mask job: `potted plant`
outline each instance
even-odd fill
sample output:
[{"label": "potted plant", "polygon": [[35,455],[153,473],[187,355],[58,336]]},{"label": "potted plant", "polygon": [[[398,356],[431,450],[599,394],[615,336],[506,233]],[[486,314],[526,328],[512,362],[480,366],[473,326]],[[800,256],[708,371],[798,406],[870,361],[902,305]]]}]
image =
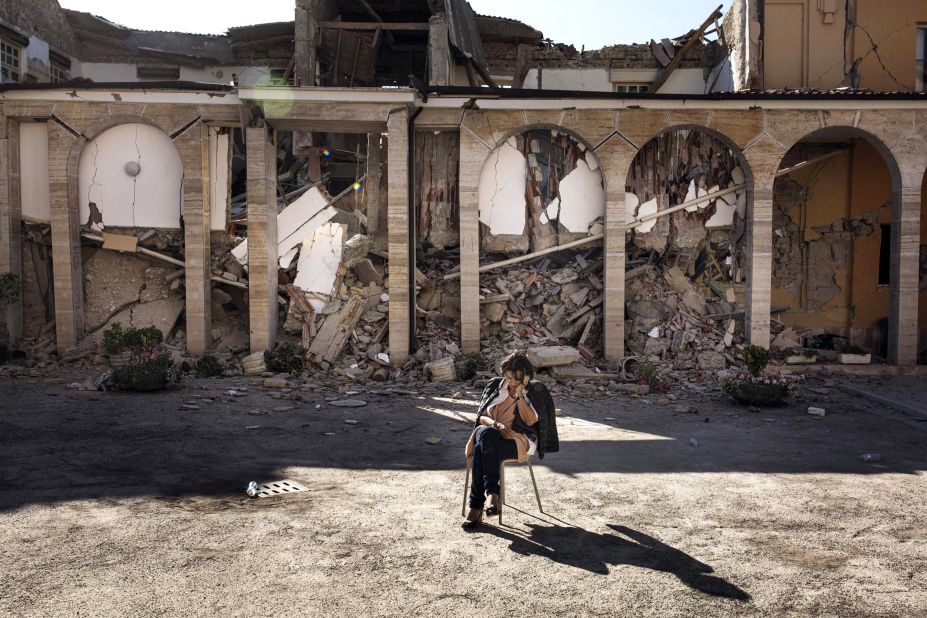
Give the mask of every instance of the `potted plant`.
[{"label": "potted plant", "polygon": [[129,361],[132,354],[129,343],[129,332],[132,327],[124,327],[118,322],[114,322],[111,327],[104,332],[103,339],[103,346],[109,358],[110,365],[114,368],[118,368],[126,365]]},{"label": "potted plant", "polygon": [[171,383],[179,382],[181,377],[180,368],[171,358],[158,347],[154,349],[134,355],[126,365],[114,369],[113,378],[117,385],[128,390],[141,391],[154,391],[161,390]]},{"label": "potted plant", "polygon": [[849,345],[843,345],[839,347],[837,355],[837,361],[841,364],[870,364],[871,360],[871,354],[865,352],[865,350],[857,346]]},{"label": "potted plant", "polygon": [[731,396],[740,403],[747,405],[764,406],[774,406],[782,403],[789,393],[790,386],[787,381],[771,376],[763,375],[763,371],[771,360],[771,354],[769,350],[760,346],[750,345],[743,351],[743,359],[747,367],[748,373],[725,379],[722,383],[722,391]]}]

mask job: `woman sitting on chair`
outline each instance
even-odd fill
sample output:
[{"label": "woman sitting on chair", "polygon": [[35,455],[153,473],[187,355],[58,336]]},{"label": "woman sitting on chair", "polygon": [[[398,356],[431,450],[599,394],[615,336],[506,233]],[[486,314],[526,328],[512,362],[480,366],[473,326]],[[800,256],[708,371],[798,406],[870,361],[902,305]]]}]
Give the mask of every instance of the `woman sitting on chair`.
[{"label": "woman sitting on chair", "polygon": [[498,514],[500,485],[500,463],[511,458],[525,461],[536,452],[538,441],[538,414],[532,401],[548,391],[542,384],[530,382],[534,375],[534,368],[523,352],[513,352],[502,362],[501,369],[504,377],[493,379],[484,390],[476,426],[466,446],[466,455],[468,459],[472,458],[472,483],[469,498],[469,512],[462,526],[466,529],[476,528],[481,522],[486,495],[490,501],[485,513],[490,516]]}]

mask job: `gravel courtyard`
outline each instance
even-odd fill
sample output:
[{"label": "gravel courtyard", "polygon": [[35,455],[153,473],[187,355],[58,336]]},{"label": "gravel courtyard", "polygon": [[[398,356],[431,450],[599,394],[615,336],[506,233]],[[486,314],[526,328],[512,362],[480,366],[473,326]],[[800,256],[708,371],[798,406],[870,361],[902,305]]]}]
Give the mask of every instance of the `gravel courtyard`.
[{"label": "gravel courtyard", "polygon": [[[752,615],[927,616],[927,424],[844,394],[833,381],[810,380],[803,397],[786,407],[752,412],[711,394],[675,391],[669,396],[624,397],[592,402],[559,399],[561,450],[534,466],[545,511],[538,512],[525,466],[509,468],[504,526],[490,520],[475,534],[459,528],[464,472],[463,452],[478,392],[460,385],[441,391],[380,386],[348,394],[297,381],[282,393],[246,379],[187,380],[179,390],[149,395],[68,390],[67,377],[0,379],[0,615],[278,615],[383,616],[644,615],[683,616]],[[251,500],[243,492],[249,481],[295,480],[309,491]],[[336,397],[367,401],[362,408],[336,408]],[[828,409],[824,418],[805,413],[811,403]],[[882,461],[862,462],[863,452],[879,452]]]}]

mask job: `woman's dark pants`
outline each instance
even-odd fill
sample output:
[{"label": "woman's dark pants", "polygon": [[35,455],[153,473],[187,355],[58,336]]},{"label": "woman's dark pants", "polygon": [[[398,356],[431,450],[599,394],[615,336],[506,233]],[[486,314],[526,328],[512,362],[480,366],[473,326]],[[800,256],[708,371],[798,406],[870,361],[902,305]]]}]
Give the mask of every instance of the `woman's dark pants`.
[{"label": "woman's dark pants", "polygon": [[486,494],[499,494],[500,465],[503,460],[518,458],[516,441],[503,438],[499,431],[489,426],[482,426],[477,429],[472,460],[472,482],[469,503],[470,508],[479,509],[483,507]]}]

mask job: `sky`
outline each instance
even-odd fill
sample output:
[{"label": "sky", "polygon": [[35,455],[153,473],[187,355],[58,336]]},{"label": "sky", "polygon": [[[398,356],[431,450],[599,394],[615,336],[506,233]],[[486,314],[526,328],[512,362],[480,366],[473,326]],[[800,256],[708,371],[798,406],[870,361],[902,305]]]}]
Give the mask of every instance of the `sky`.
[{"label": "sky", "polygon": [[[477,13],[517,19],[543,32],[545,37],[580,48],[593,49],[616,43],[640,43],[655,39],[679,36],[696,27],[721,3],[725,12],[730,6],[730,0],[612,0],[469,0]],[[294,20],[294,0],[264,0],[259,3],[241,0],[159,0],[155,2],[135,2],[123,0],[59,0],[61,7],[89,12],[130,28],[220,34],[230,27],[259,23]]]}]

